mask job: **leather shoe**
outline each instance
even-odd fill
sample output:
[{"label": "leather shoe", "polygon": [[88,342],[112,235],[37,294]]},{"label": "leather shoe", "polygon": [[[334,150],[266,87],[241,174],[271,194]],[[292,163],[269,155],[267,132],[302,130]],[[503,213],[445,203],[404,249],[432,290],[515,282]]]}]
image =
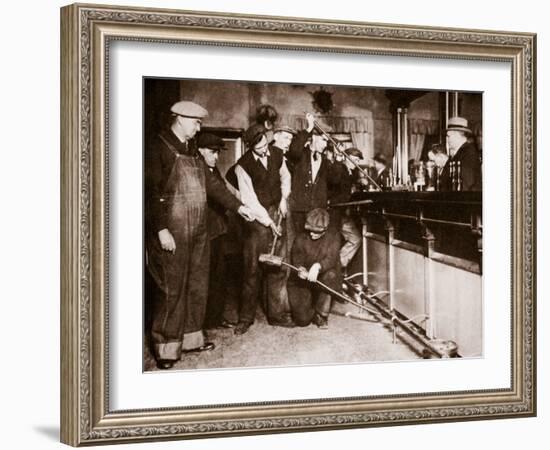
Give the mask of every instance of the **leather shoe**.
[{"label": "leather shoe", "polygon": [[183,350],[183,353],[198,353],[200,352],[211,351],[215,349],[215,344],[211,342],[206,342],[205,344],[199,347],[193,349],[187,350]]},{"label": "leather shoe", "polygon": [[223,320],[221,324],[220,325],[221,328],[225,328],[229,329],[236,328],[234,327],[238,324],[232,322],[226,321],[228,320]]},{"label": "leather shoe", "polygon": [[273,320],[268,322],[271,326],[275,326],[288,328],[292,328],[296,327],[296,325],[291,319],[289,320],[279,321],[275,321]]},{"label": "leather shoe", "polygon": [[319,329],[328,329],[328,322],[327,318],[317,313],[315,315],[313,320]]},{"label": "leather shoe", "polygon": [[240,322],[235,326],[234,333],[236,335],[242,335],[246,333],[249,329],[251,325],[250,323]]},{"label": "leather shoe", "polygon": [[158,368],[162,370],[166,370],[170,369],[174,366],[175,362],[174,360],[168,360],[160,359],[156,361],[157,368]]}]

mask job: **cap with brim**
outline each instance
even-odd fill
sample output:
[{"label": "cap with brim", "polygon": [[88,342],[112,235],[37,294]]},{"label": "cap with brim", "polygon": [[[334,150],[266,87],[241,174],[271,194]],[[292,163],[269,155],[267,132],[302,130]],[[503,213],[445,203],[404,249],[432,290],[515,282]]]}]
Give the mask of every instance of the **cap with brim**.
[{"label": "cap with brim", "polygon": [[213,134],[209,133],[201,133],[197,140],[197,144],[198,148],[207,148],[213,150],[219,151],[225,149],[225,142],[219,137]]},{"label": "cap with brim", "polygon": [[171,112],[180,116],[191,118],[196,118],[200,119],[204,118],[208,116],[208,111],[201,106],[193,102],[189,101],[181,101],[174,104],[171,108]]},{"label": "cap with brim", "polygon": [[344,150],[344,151],[348,156],[352,156],[360,158],[364,157],[363,156],[360,150],[354,147],[351,147]]},{"label": "cap with brim", "polygon": [[387,160],[385,156],[381,154],[378,154],[374,156],[373,159],[375,161],[385,165],[387,164]]},{"label": "cap with brim", "polygon": [[468,123],[467,119],[460,117],[456,116],[449,119],[447,125],[447,131],[460,131],[471,134],[472,132],[470,128],[468,127]]},{"label": "cap with brim", "polygon": [[289,133],[289,134],[293,135],[293,136],[297,134],[297,131],[294,129],[288,126],[279,126],[274,129],[274,133],[283,132]]},{"label": "cap with brim", "polygon": [[250,146],[255,145],[261,140],[261,136],[264,136],[266,131],[264,126],[259,124],[254,124],[246,130],[243,137],[246,145]]},{"label": "cap with brim", "polygon": [[306,221],[304,227],[306,230],[318,233],[324,233],[328,228],[330,218],[329,214],[325,209],[321,208],[317,208],[307,213]]}]

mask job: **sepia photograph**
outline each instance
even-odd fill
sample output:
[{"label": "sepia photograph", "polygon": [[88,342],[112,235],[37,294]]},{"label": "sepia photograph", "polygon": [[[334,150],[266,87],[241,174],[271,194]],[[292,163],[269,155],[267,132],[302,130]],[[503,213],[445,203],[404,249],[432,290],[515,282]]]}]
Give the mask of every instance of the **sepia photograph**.
[{"label": "sepia photograph", "polygon": [[284,367],[483,357],[482,156],[483,92],[383,87],[280,83],[249,80],[187,79],[143,77],[143,371]]},{"label": "sepia photograph", "polygon": [[527,417],[537,415],[536,342],[536,188],[536,34],[527,32],[448,27],[438,24],[392,24],[346,20],[74,4],[61,9],[61,329],[61,440],[70,446],[223,437]]}]

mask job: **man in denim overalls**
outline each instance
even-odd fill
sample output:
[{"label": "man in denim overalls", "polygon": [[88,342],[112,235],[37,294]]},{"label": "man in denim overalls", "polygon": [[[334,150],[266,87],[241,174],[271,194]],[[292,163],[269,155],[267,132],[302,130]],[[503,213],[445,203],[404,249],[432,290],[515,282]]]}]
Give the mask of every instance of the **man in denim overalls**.
[{"label": "man in denim overalls", "polygon": [[205,342],[202,330],[208,293],[209,259],[209,241],[207,231],[207,196],[232,211],[236,211],[247,220],[251,220],[250,213],[206,167],[202,159],[198,155],[192,139],[200,129],[202,120],[209,113],[201,106],[189,101],[181,101],[172,106],[173,121],[170,127],[161,131],[153,144],[146,150],[145,173],[145,198],[147,267],[158,288],[154,299],[151,335],[157,366],[161,369],[169,369],[180,359],[182,352],[214,350],[214,344]]}]

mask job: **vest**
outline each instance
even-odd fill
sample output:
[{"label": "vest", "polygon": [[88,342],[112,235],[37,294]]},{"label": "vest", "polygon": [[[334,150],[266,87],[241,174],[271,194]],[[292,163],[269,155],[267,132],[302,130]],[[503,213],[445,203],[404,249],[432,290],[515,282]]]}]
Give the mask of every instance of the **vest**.
[{"label": "vest", "polygon": [[239,160],[238,163],[251,178],[255,193],[259,201],[264,208],[268,208],[279,203],[281,199],[281,188],[280,171],[283,161],[283,153],[279,149],[271,148],[268,160],[268,167],[266,170],[261,161],[256,161],[252,150],[247,151]]}]

